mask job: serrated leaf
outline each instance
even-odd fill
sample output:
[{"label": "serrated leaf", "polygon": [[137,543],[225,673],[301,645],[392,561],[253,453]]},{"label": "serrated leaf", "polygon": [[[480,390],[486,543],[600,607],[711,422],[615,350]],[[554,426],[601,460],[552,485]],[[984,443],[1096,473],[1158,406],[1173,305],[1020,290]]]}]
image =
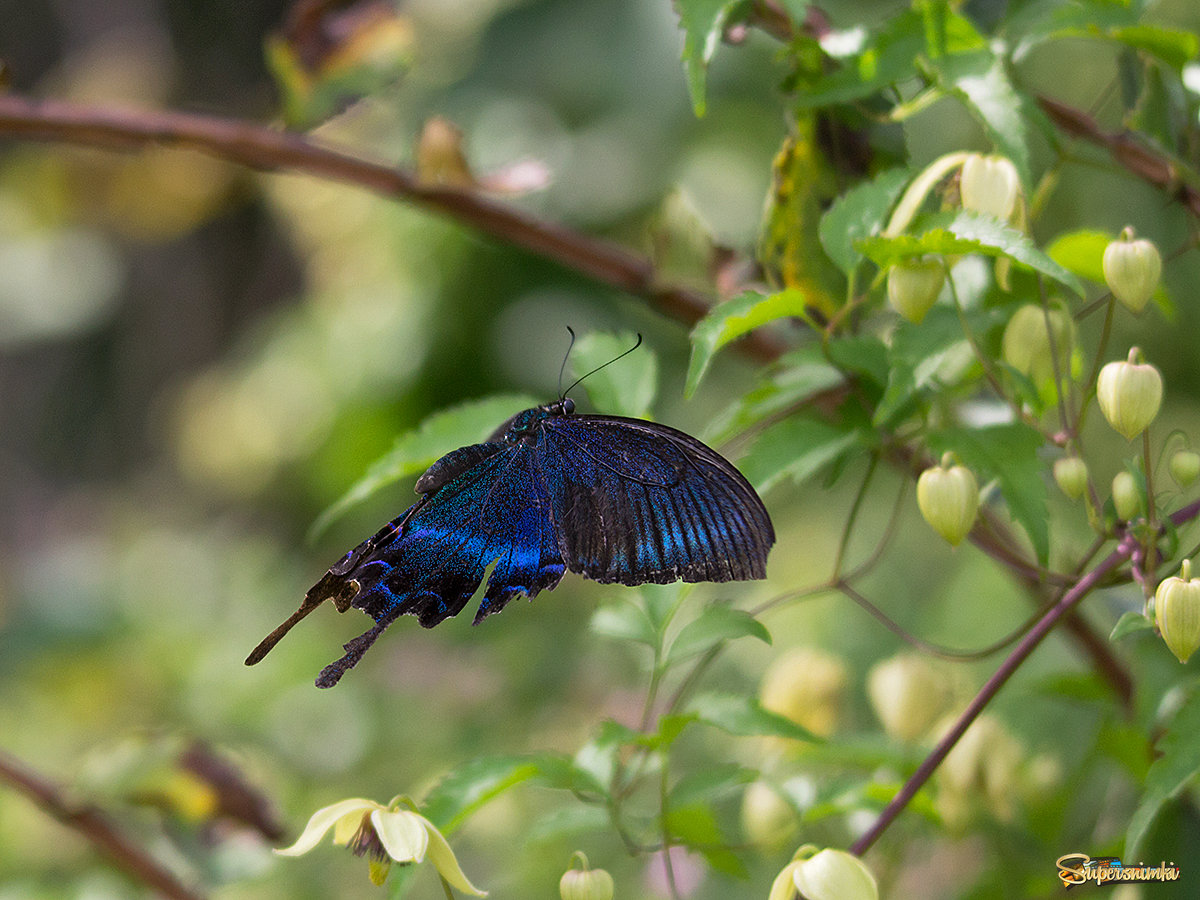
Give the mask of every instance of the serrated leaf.
[{"label": "serrated leaf", "polygon": [[766,643],[771,644],[771,637],[764,625],[747,612],[722,605],[712,605],[703,610],[699,616],[682,628],[672,643],[666,657],[666,666],[671,665],[710,648],[720,642],[748,636],[753,636]]},{"label": "serrated leaf", "polygon": [[1154,620],[1140,613],[1133,611],[1125,611],[1118,620],[1109,636],[1110,641],[1117,641],[1133,633],[1155,629]]},{"label": "serrated leaf", "polygon": [[685,396],[690,397],[695,391],[717,351],[730,342],[763,325],[780,318],[804,315],[805,293],[795,289],[787,289],[776,293],[765,295],[753,291],[749,291],[713,307],[709,312],[693,329],[691,335],[692,351],[685,386]]},{"label": "serrated leaf", "polygon": [[443,777],[430,792],[422,808],[422,813],[446,833],[450,833],[475,811],[506,790],[537,775],[541,771],[536,757],[523,756],[478,757],[468,761]]},{"label": "serrated leaf", "polygon": [[1155,818],[1167,802],[1178,794],[1200,771],[1200,690],[1194,684],[1187,697],[1156,746],[1159,754],[1149,769],[1142,797],[1127,826],[1125,855],[1136,858],[1141,849],[1141,844]]},{"label": "serrated leaf", "polygon": [[763,432],[740,463],[741,471],[759,492],[766,492],[784,477],[790,477],[795,483],[800,484],[847,453],[864,443],[865,436],[856,430],[848,430],[820,421],[796,416],[771,426]]},{"label": "serrated leaf", "polygon": [[737,736],[772,736],[804,741],[822,742],[819,738],[806,729],[786,718],[763,708],[754,697],[732,694],[706,693],[695,696],[686,706],[686,710],[696,716],[698,721]]},{"label": "serrated leaf", "polygon": [[837,199],[820,220],[819,235],[823,247],[830,258],[846,275],[850,275],[864,257],[855,247],[855,241],[881,232],[892,207],[904,189],[911,175],[909,169],[895,168],[880,173],[870,181],[857,185]]},{"label": "serrated leaf", "polygon": [[637,336],[631,333],[613,334],[594,332],[580,337],[571,351],[570,366],[574,378],[586,377],[581,384],[588,394],[593,407],[601,413],[648,419],[657,394],[658,367],[656,354],[644,345],[615,363],[616,359],[636,344]]},{"label": "serrated leaf", "polygon": [[685,33],[683,59],[690,95],[696,116],[703,116],[706,110],[706,80],[707,68],[721,40],[722,35],[732,13],[743,0],[677,0],[681,26]]},{"label": "serrated leaf", "polygon": [[1022,527],[1030,539],[1039,562],[1045,566],[1049,551],[1049,533],[1047,517],[1047,489],[1043,474],[1044,466],[1037,453],[1044,445],[1043,435],[1022,422],[978,428],[957,428],[929,433],[929,447],[937,457],[948,451],[954,451],[962,462],[985,479],[995,478],[1012,516]]},{"label": "serrated leaf", "polygon": [[885,268],[903,260],[927,254],[955,255],[969,253],[981,253],[989,256],[1010,258],[1052,279],[1082,297],[1086,291],[1078,278],[1039,249],[1027,235],[989,216],[962,211],[956,213],[935,215],[918,221],[928,229],[921,234],[902,234],[890,237],[879,235],[859,241],[859,248],[881,268]]},{"label": "serrated leaf", "polygon": [[366,473],[344,494],[317,517],[309,532],[309,540],[315,539],[337,518],[348,509],[371,496],[379,490],[403,478],[422,473],[434,462],[450,451],[485,440],[498,426],[515,413],[537,405],[539,401],[527,395],[504,394],[466,402],[442,410],[427,417],[420,426],[397,437],[391,449],[369,466]]}]

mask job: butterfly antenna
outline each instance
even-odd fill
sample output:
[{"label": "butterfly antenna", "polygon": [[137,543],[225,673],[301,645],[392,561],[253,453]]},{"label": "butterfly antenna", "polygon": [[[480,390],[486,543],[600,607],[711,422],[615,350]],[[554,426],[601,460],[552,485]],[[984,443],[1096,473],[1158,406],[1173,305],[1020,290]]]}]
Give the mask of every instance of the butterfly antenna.
[{"label": "butterfly antenna", "polygon": [[566,364],[576,339],[576,335],[574,331],[570,326],[565,326],[570,335],[570,342],[562,362],[558,379],[558,385],[559,389],[558,394],[561,401],[566,395],[561,389]]},{"label": "butterfly antenna", "polygon": [[617,356],[581,376],[566,389],[566,391],[560,392],[560,399],[564,397],[575,387],[588,377],[628,355],[640,347],[643,341],[642,335],[638,332],[636,341],[634,345]]}]

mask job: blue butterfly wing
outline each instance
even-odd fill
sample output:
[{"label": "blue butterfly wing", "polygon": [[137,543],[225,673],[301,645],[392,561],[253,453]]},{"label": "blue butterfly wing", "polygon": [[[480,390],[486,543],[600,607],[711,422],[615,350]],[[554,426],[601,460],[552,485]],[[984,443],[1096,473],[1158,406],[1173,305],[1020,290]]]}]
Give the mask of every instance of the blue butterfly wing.
[{"label": "blue butterfly wing", "polygon": [[767,554],[776,537],[768,515],[754,489],[729,462],[697,439],[669,427],[642,420],[604,416],[551,416],[542,422],[538,445],[539,466],[552,500],[562,556],[568,569],[600,582],[626,584],[744,580],[764,577]]},{"label": "blue butterfly wing", "polygon": [[346,644],[346,655],[326,668],[316,681],[319,687],[332,686],[357,661],[385,628],[400,615],[413,614],[427,628],[459,613],[478,589],[490,564],[496,562],[474,621],[500,610],[517,594],[532,596],[559,583],[564,570],[547,493],[536,467],[536,456],[530,443],[496,444],[489,455],[473,447],[454,452],[471,464],[436,488],[336,564],[308,593],[302,610],[332,599],[341,611],[354,606],[376,619],[375,627]]}]

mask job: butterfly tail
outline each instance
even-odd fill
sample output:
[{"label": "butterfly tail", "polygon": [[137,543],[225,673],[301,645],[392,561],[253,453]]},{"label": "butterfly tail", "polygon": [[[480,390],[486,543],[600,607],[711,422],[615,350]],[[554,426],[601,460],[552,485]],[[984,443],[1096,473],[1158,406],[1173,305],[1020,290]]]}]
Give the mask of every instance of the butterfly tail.
[{"label": "butterfly tail", "polygon": [[338,660],[325,667],[314,682],[318,688],[329,688],[335,686],[344,674],[356,665],[378,637],[400,614],[399,610],[378,620],[375,626],[343,645],[347,653]]},{"label": "butterfly tail", "polygon": [[361,587],[355,579],[346,579],[330,570],[313,588],[308,591],[300,607],[258,644],[245,660],[246,666],[252,666],[261,661],[294,626],[327,600],[332,599],[339,611],[345,611]]}]

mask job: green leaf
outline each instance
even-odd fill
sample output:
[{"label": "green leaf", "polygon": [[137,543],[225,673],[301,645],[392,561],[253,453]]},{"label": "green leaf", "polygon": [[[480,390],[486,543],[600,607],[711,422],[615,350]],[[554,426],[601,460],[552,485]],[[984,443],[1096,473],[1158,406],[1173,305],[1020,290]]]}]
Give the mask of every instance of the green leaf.
[{"label": "green leaf", "polygon": [[917,75],[917,60],[926,48],[925,29],[922,17],[915,12],[907,11],[888,20],[883,28],[865,40],[862,52],[843,59],[840,66],[824,76],[801,85],[792,102],[800,109],[813,109],[858,100],[869,96],[895,83],[909,80]]},{"label": "green leaf", "polygon": [[669,809],[665,818],[665,826],[678,841],[700,852],[713,869],[740,878],[748,877],[748,872],[739,858],[724,846],[728,843],[719,829],[713,810],[705,804],[697,803]]},{"label": "green leaf", "polygon": [[777,293],[766,295],[753,291],[749,291],[713,307],[709,312],[694,328],[691,334],[692,351],[685,387],[685,397],[693,394],[717,351],[728,343],[765,324],[784,317],[804,316],[805,294],[797,289],[786,289]]},{"label": "green leaf", "polygon": [[[577,794],[595,794],[603,796],[607,793],[607,783],[597,780],[595,768],[584,764],[577,765],[575,760],[558,754],[542,754],[537,757],[538,771],[533,779],[540,785],[555,789],[567,790]],[[586,762],[597,763],[601,756],[594,746],[590,744],[580,751]],[[591,757],[584,753],[590,747]]]},{"label": "green leaf", "polygon": [[309,531],[309,540],[315,539],[337,518],[349,508],[371,496],[379,490],[405,477],[422,473],[435,461],[456,448],[482,442],[506,419],[518,412],[537,405],[539,401],[526,395],[504,394],[466,402],[442,410],[427,417],[418,428],[401,434],[388,452],[369,466],[366,473],[344,494],[319,515]]},{"label": "green leaf", "polygon": [[763,383],[738,399],[717,416],[704,432],[710,443],[717,443],[742,432],[767,418],[778,416],[786,411],[798,409],[806,400],[819,393],[842,383],[845,379],[843,373],[825,358],[818,344],[812,343],[783,355],[771,368]]},{"label": "green leaf", "polygon": [[628,640],[654,647],[659,646],[659,633],[641,605],[631,600],[625,599],[614,605],[604,606],[597,609],[591,620],[590,627],[593,632],[599,635],[620,640]]},{"label": "green leaf", "polygon": [[696,695],[686,706],[686,710],[696,716],[699,721],[736,736],[773,736],[803,741],[822,742],[819,738],[806,729],[786,718],[763,708],[754,697],[742,695],[714,693]]},{"label": "green leaf", "polygon": [[682,628],[672,643],[666,657],[666,666],[671,665],[706,650],[720,642],[747,636],[753,636],[769,645],[771,641],[769,632],[760,622],[747,612],[719,604],[707,607],[697,617]]},{"label": "green leaf", "polygon": [[644,345],[614,364],[607,366],[637,343],[637,336],[631,333],[613,334],[594,332],[580,337],[575,343],[570,359],[573,376],[579,378],[590,372],[582,383],[588,394],[593,407],[602,413],[640,418],[648,418],[657,394],[658,367],[656,355]]},{"label": "green leaf", "polygon": [[978,118],[997,151],[1012,161],[1024,185],[1032,184],[1027,129],[1027,122],[1030,105],[1023,101],[1008,76],[1003,58],[987,50],[958,54],[939,61],[938,70],[943,80],[943,86],[960,97]]},{"label": "green leaf", "polygon": [[1084,287],[1077,277],[1040,250],[1027,235],[989,216],[961,211],[956,213],[934,215],[919,221],[928,229],[921,235],[905,234],[888,237],[880,235],[867,238],[859,242],[859,248],[881,268],[886,268],[900,261],[929,253],[948,255],[979,253],[994,257],[1008,257],[1054,280],[1082,297],[1085,293]]},{"label": "green leaf", "polygon": [[[919,325],[904,321],[896,326],[889,351],[890,369],[888,386],[873,415],[873,425],[892,426],[908,413],[915,401],[945,385],[952,386],[961,382],[977,363],[974,354],[964,334],[962,322],[956,310],[943,306],[934,308]],[[973,334],[980,335],[1004,319],[1004,310],[973,310],[967,314],[967,324]]]},{"label": "green leaf", "polygon": [[706,110],[706,80],[707,68],[721,40],[723,32],[734,11],[744,0],[677,0],[681,25],[685,34],[683,57],[689,90],[695,114],[702,117]]},{"label": "green leaf", "polygon": [[669,802],[672,807],[684,807],[697,803],[719,800],[739,793],[742,787],[754,781],[760,776],[756,770],[735,763],[728,763],[707,766],[689,773],[670,789]]},{"label": "green leaf", "polygon": [[1127,827],[1125,851],[1127,856],[1136,857],[1151,824],[1166,803],[1178,794],[1200,771],[1200,690],[1194,685],[1166,731],[1157,744],[1158,756],[1152,764],[1147,775],[1143,796]]},{"label": "green leaf", "polygon": [[766,429],[740,462],[741,471],[759,492],[766,492],[785,476],[799,484],[848,453],[866,443],[867,437],[856,430],[848,430],[816,420],[797,416],[785,420]]},{"label": "green leaf", "polygon": [[1130,634],[1154,629],[1154,620],[1136,611],[1125,611],[1118,620],[1109,636],[1110,641],[1117,641]]},{"label": "green leaf", "polygon": [[1111,28],[1106,32],[1107,36],[1135,50],[1144,52],[1161,60],[1178,74],[1188,64],[1194,61],[1200,53],[1200,38],[1193,32],[1145,24],[1138,24],[1122,27]]},{"label": "green leaf", "polygon": [[443,777],[431,791],[422,807],[422,813],[443,831],[449,833],[485,804],[510,788],[538,774],[540,770],[537,758],[528,756],[501,756],[476,758],[465,763]]},{"label": "green leaf", "polygon": [[1049,551],[1049,534],[1047,516],[1047,488],[1043,476],[1045,467],[1037,454],[1044,445],[1044,439],[1038,431],[1022,422],[977,428],[954,428],[930,433],[928,441],[931,450],[937,458],[947,451],[954,451],[964,464],[986,479],[996,479],[1012,516],[1026,531],[1040,563],[1046,564]]},{"label": "green leaf", "polygon": [[889,212],[910,178],[912,172],[903,168],[893,168],[880,173],[870,181],[858,185],[839,197],[820,220],[819,235],[823,247],[830,258],[848,277],[864,257],[855,247],[856,241],[878,233],[882,230]]},{"label": "green leaf", "polygon": [[671,714],[660,717],[658,724],[658,728],[655,732],[638,735],[632,742],[647,749],[656,751],[669,748],[689,725],[696,721],[696,716],[692,714]]},{"label": "green leaf", "polygon": [[826,347],[826,351],[831,361],[841,369],[863,376],[881,388],[887,383],[889,372],[888,349],[880,338],[868,335],[849,335],[829,341]]}]

